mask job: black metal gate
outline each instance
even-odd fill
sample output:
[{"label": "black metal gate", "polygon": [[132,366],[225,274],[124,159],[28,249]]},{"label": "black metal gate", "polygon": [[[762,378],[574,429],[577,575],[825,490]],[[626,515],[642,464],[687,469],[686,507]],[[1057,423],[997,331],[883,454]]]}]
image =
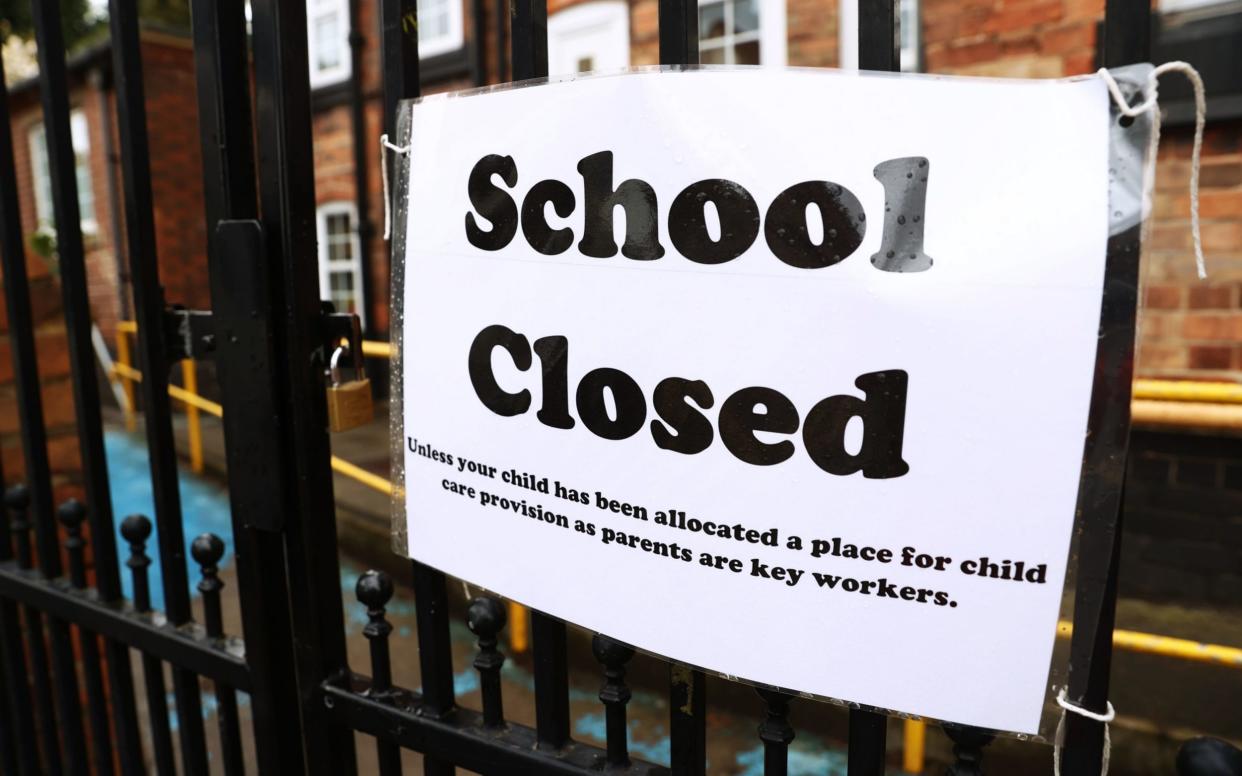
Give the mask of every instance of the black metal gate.
[{"label": "black metal gate", "polygon": [[[43,109],[86,502],[53,503],[16,183],[7,91],[0,71],[0,244],[27,475],[24,483],[5,482],[8,519],[0,521],[0,764],[5,774],[143,773],[151,760],[160,774],[177,773],[199,774],[210,770],[200,677],[213,684],[223,773],[356,773],[355,730],[375,737],[382,774],[401,773],[400,748],[423,752],[426,774],[452,774],[457,766],[488,775],[665,771],[627,755],[625,666],[633,651],[600,635],[593,644],[605,678],[607,745],[603,750],[570,739],[566,624],[532,614],[537,720],[533,729],[504,721],[496,637],[505,622],[498,601],[478,598],[469,608],[468,623],[478,636],[483,710],[462,709],[455,704],[445,575],[419,564],[411,566],[423,687],[418,692],[392,686],[385,607],[394,590],[387,576],[367,574],[357,594],[369,617],[370,679],[348,666],[324,395],[325,355],[354,322],[324,309],[318,285],[305,0],[253,0],[249,35],[243,0],[196,0],[192,12],[213,310],[181,311],[164,298],[158,276],[136,0],[111,0],[111,20],[128,259],[133,289],[165,611],[152,613],[147,586],[149,519],[129,516],[119,525],[136,591],[131,601],[122,596],[91,333],[59,4],[54,0],[33,0]],[[168,389],[170,365],[188,356],[213,358],[221,385],[244,650],[223,634],[217,566],[224,546],[201,536],[189,549],[201,572],[202,613],[197,618],[191,604]],[[674,663],[668,667],[672,774],[703,774],[706,769],[705,677]],[[381,0],[385,122],[391,135],[397,100],[420,94],[414,0]],[[1095,641],[1076,645],[1075,664],[1092,666],[1071,676],[1071,699],[1102,712],[1107,694],[1118,545],[1094,549],[1112,559],[1108,576],[1086,583],[1099,615]],[[547,75],[547,0],[511,0],[511,64],[515,80]],[[1118,65],[1147,59],[1150,9],[1147,0],[1108,0],[1104,34],[1105,64]],[[864,70],[897,70],[896,0],[860,0],[859,49]],[[698,61],[697,0],[659,0],[660,61],[673,66]],[[886,718],[865,709],[850,712],[849,774],[863,776],[885,772]],[[789,695],[761,690],[768,714],[759,726],[767,774],[786,774]],[[1064,772],[1094,776],[1100,772],[1103,726],[1074,716],[1067,725]],[[957,774],[977,774],[987,731],[953,727]],[[244,762],[237,694],[249,695],[256,760]],[[87,522],[97,579],[87,588],[82,522]],[[146,704],[135,699],[133,653],[140,655]],[[171,667],[177,745],[166,699],[164,666]]]}]

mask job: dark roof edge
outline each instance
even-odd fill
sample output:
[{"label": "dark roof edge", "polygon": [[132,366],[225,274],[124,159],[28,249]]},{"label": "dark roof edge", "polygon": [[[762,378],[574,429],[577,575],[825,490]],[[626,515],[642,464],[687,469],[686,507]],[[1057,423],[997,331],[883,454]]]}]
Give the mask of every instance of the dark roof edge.
[{"label": "dark roof edge", "polygon": [[[93,43],[74,53],[66,60],[66,72],[70,79],[98,66],[110,66],[111,37]],[[180,41],[189,44],[188,34],[184,31],[176,30],[160,25],[143,25],[141,36],[142,42],[169,43]],[[17,82],[8,87],[8,92],[11,97],[37,91],[41,77],[37,75]]]}]

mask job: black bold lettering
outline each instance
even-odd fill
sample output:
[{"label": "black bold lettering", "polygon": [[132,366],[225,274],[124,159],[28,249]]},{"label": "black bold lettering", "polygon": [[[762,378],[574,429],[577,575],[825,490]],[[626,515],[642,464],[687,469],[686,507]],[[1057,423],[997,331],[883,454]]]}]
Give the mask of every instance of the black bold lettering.
[{"label": "black bold lettering", "polygon": [[574,194],[566,184],[556,180],[544,180],[534,184],[523,201],[521,223],[524,235],[530,246],[540,253],[547,255],[555,255],[565,252],[573,243],[573,231],[569,228],[552,229],[546,221],[546,204],[551,203],[557,215],[562,218],[568,217],[573,211],[575,204]]},{"label": "black bold lettering", "polygon": [[[803,427],[803,438],[808,454],[817,466],[830,474],[847,475],[862,471],[864,477],[880,479],[902,476],[908,472],[909,466],[901,457],[903,440],[908,374],[902,370],[889,370],[861,375],[854,384],[866,394],[865,400],[849,395],[832,396],[822,400],[809,411]],[[857,454],[849,454],[845,448],[845,427],[854,416],[863,422],[863,441]]]},{"label": "black bold lettering", "polygon": [[532,346],[540,360],[542,375],[542,407],[536,414],[539,421],[551,427],[569,429],[574,427],[575,421],[568,411],[568,381],[567,374],[568,340],[563,336],[551,336],[537,339]]},{"label": "black bold lettering", "polygon": [[530,347],[526,337],[513,331],[502,325],[491,325],[482,330],[473,341],[468,354],[468,369],[472,385],[481,402],[489,409],[502,416],[515,416],[523,413],[530,407],[531,395],[526,388],[517,393],[506,392],[496,381],[491,364],[491,354],[497,346],[506,350],[519,370],[526,371],[532,364]]},{"label": "black bold lettering", "polygon": [[620,205],[625,211],[626,237],[620,253],[627,258],[638,260],[652,260],[661,258],[665,252],[658,239],[658,215],[656,194],[650,185],[641,180],[628,179],[613,190],[613,155],[611,151],[603,151],[583,158],[577,166],[584,183],[584,233],[578,247],[583,254],[597,258],[609,258],[617,254],[617,247],[613,237],[613,217],[615,208]]},{"label": "black bold lettering", "polygon": [[516,185],[518,178],[516,165],[512,157],[492,154],[484,157],[477,162],[471,172],[468,181],[468,194],[472,205],[482,218],[490,222],[492,226],[491,231],[483,230],[478,224],[474,213],[467,213],[465,217],[466,236],[469,242],[477,248],[492,251],[499,250],[507,246],[516,233],[518,225],[518,214],[515,202],[506,192],[492,183],[492,175],[498,175],[511,188]]},{"label": "black bold lettering", "polygon": [[772,444],[761,442],[755,435],[756,431],[791,434],[797,431],[799,423],[797,410],[789,399],[777,391],[764,387],[749,387],[737,391],[724,402],[720,411],[719,426],[721,439],[729,451],[744,462],[761,466],[778,464],[790,458],[795,450],[792,442],[785,440]]},{"label": "black bold lettering", "polygon": [[[609,368],[598,368],[586,374],[579,383],[576,394],[576,402],[579,416],[590,431],[603,438],[613,440],[627,439],[643,427],[646,416],[646,405],[642,390],[630,376],[620,370]],[[615,405],[616,417],[612,419],[608,413],[604,395],[605,390],[609,392]]]},{"label": "black bold lettering", "polygon": [[[768,208],[765,220],[765,238],[771,250],[782,261],[797,268],[816,269],[831,266],[845,259],[862,244],[866,226],[863,206],[852,192],[839,184],[826,181],[806,181],[789,187],[776,197]],[[823,226],[822,240],[818,245],[813,242],[808,229],[807,214],[808,205],[816,206],[820,214]]]},{"label": "black bold lettering", "polygon": [[699,408],[708,409],[714,405],[714,399],[710,389],[704,381],[674,377],[663,379],[657,386],[653,394],[653,408],[662,420],[653,420],[650,425],[653,439],[660,448],[689,455],[701,452],[709,447],[714,437],[711,423],[703,414],[690,404],[691,399]]},{"label": "black bold lettering", "polygon": [[[758,236],[760,221],[760,212],[755,200],[745,188],[732,181],[721,179],[710,179],[697,182],[684,189],[671,204],[668,224],[669,236],[676,250],[687,259],[702,264],[720,264],[738,257],[750,247]],[[714,206],[720,226],[720,239],[712,239],[707,227],[706,208],[709,203]]]}]

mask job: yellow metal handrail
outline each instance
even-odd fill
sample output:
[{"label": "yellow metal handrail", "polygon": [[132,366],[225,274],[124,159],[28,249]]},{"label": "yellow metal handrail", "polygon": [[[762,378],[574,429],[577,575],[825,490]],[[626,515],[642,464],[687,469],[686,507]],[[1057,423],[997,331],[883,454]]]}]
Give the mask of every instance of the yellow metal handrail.
[{"label": "yellow metal handrail", "polygon": [[[1132,421],[1139,424],[1233,430],[1242,429],[1242,383],[1138,379],[1133,382]],[[1114,630],[1113,641],[1115,647],[1121,650],[1242,669],[1242,648],[1231,647],[1127,630]],[[182,362],[184,387],[169,385],[169,396],[186,404],[192,469],[202,471],[202,440],[198,410],[222,418],[222,406],[198,395],[194,362],[188,359]],[[128,405],[125,409],[127,428],[135,428],[133,383],[142,381],[142,374],[133,368],[127,336],[138,332],[134,321],[120,321],[117,326],[117,358],[112,377],[122,381]],[[922,774],[925,764],[926,722],[908,718],[903,725],[903,769],[910,774]],[[390,481],[334,455],[331,459],[332,470],[382,493],[391,496],[393,489]],[[529,648],[526,609],[520,604],[509,602],[509,640],[514,653],[523,653]],[[391,358],[393,348],[389,342],[363,341],[362,352],[366,358]],[[1066,637],[1072,633],[1072,624],[1063,621],[1058,624],[1058,635]]]}]

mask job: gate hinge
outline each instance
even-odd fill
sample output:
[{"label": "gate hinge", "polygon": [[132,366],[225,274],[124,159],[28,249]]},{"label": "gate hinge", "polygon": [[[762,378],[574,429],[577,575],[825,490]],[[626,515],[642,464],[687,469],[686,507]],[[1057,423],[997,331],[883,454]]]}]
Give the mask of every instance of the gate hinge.
[{"label": "gate hinge", "polygon": [[189,358],[200,359],[210,356],[215,350],[216,345],[215,340],[214,325],[211,312],[190,310],[175,304],[166,310],[164,315],[166,356],[171,362]]}]

